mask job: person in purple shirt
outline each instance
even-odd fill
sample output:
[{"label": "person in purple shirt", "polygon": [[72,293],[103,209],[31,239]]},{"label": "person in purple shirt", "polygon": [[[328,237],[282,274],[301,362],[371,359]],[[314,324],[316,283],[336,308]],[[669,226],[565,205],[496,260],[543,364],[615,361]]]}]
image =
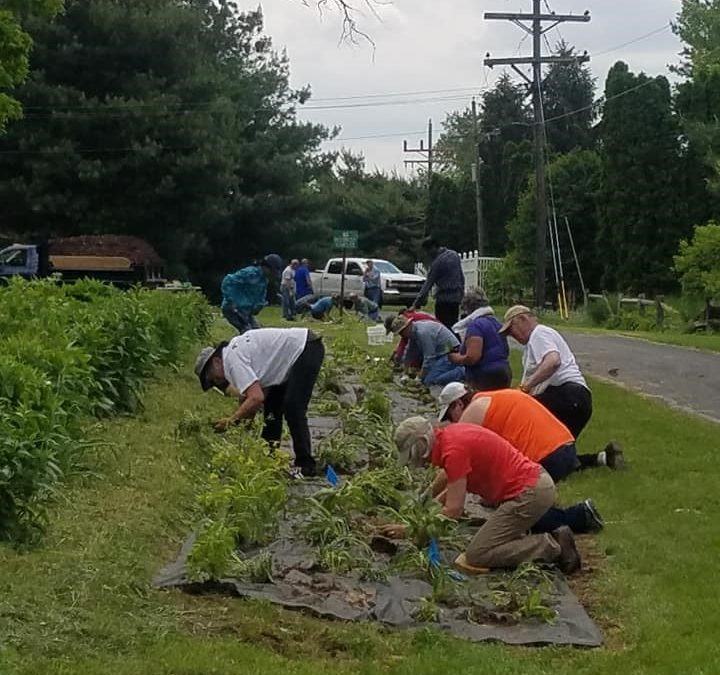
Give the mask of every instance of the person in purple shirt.
[{"label": "person in purple shirt", "polygon": [[488,391],[511,387],[512,374],[508,359],[509,353],[507,339],[498,332],[501,325],[494,315],[494,311],[489,305],[487,299],[482,292],[477,291],[463,298],[463,310],[471,312],[468,316],[454,325],[453,328],[456,333],[464,333],[464,339],[460,352],[448,355],[451,363],[466,367],[466,383],[477,391]]},{"label": "person in purple shirt", "polygon": [[295,272],[296,298],[298,300],[306,296],[313,294],[313,290],[309,267],[309,260],[305,258],[301,260],[301,264]]}]

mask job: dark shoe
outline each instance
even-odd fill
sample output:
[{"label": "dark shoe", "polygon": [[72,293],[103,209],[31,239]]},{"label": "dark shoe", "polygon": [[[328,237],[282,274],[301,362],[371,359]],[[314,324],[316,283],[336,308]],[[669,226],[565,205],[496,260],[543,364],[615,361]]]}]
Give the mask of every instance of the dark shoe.
[{"label": "dark shoe", "polygon": [[576,546],[574,537],[570,528],[565,525],[551,532],[551,536],[559,543],[561,549],[560,556],[556,562],[559,568],[564,574],[569,575],[581,569],[581,557]]},{"label": "dark shoe", "polygon": [[300,470],[303,476],[307,478],[310,477],[314,477],[318,475],[317,469],[315,465],[304,465],[300,467],[295,467]]},{"label": "dark shoe", "polygon": [[581,502],[585,513],[587,530],[589,532],[600,532],[604,527],[604,521],[598,511],[592,499],[587,499]]},{"label": "dark shoe", "polygon": [[615,442],[609,442],[604,450],[606,454],[606,465],[613,470],[621,470],[625,469],[625,465],[624,454],[619,444]]}]

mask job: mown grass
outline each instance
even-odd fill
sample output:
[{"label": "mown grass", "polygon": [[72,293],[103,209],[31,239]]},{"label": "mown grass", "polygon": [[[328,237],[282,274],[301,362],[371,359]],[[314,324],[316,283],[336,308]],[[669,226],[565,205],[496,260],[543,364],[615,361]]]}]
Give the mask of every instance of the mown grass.
[{"label": "mown grass", "polygon": [[[631,467],[624,474],[597,469],[574,477],[560,489],[564,501],[592,495],[606,518],[608,528],[593,540],[604,561],[583,579],[593,614],[605,628],[608,646],[598,650],[516,648],[466,643],[434,631],[388,631],[376,625],[322,621],[262,603],[217,596],[196,596],[151,590],[150,581],[157,569],[174,556],[194,517],[193,500],[205,472],[202,451],[174,437],[175,425],[187,409],[208,417],[231,404],[214,394],[202,395],[191,371],[192,354],[179,372],[167,372],[148,385],[142,414],[103,423],[100,433],[109,446],[100,450],[93,474],[76,479],[53,509],[50,529],[43,544],[30,552],[0,548],[0,673],[23,675],[49,674],[118,675],[227,675],[239,673],[389,673],[418,675],[442,672],[563,675],[636,673],[715,674],[720,655],[717,639],[720,627],[717,609],[720,498],[718,494],[718,426],[668,409],[610,385],[594,383],[595,416],[580,441],[581,451],[599,448],[610,436],[623,442]],[[364,350],[364,327],[356,322],[343,327],[314,324],[328,335],[350,330]]]}]

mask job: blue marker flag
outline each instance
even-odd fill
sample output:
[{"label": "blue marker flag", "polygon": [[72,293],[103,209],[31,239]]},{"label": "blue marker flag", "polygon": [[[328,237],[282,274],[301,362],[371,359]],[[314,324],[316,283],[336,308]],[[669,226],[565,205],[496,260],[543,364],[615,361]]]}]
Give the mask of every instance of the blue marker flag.
[{"label": "blue marker flag", "polygon": [[326,478],[332,487],[337,487],[340,481],[340,480],[334,469],[331,465],[328,465],[325,472]]},{"label": "blue marker flag", "polygon": [[440,553],[437,540],[434,537],[430,542],[428,548],[428,557],[430,564],[434,567],[440,567],[441,564]]}]

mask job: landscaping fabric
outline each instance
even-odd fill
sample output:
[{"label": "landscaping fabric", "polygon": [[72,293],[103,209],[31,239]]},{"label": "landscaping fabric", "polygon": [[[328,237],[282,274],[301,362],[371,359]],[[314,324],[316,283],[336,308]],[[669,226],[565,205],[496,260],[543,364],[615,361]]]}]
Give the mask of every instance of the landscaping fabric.
[{"label": "landscaping fabric", "polygon": [[[459,589],[471,591],[474,598],[488,598],[485,606],[455,603],[451,606],[441,605],[438,620],[431,624],[414,620],[415,614],[432,592],[431,584],[413,573],[394,573],[384,582],[361,580],[359,573],[334,574],[318,570],[314,550],[299,533],[304,521],[298,506],[303,499],[326,485],[321,479],[296,482],[291,487],[292,496],[276,537],[269,545],[240,552],[246,559],[266,552],[272,556],[272,583],[254,583],[231,577],[204,583],[191,581],[185,565],[196,535],[189,536],[176,559],[160,571],[153,583],[156,588],[178,587],[192,593],[221,592],[249,598],[264,599],[287,608],[306,610],[320,617],[354,621],[375,621],[399,628],[434,626],[471,641],[499,641],[510,644],[525,645],[557,644],[596,647],[602,645],[602,635],[572,592],[561,573],[553,571],[550,605],[557,615],[552,622],[535,619],[519,619],[496,609],[491,601],[493,584],[503,577],[502,573],[493,573],[473,578],[461,577],[457,582]],[[398,544],[378,537],[373,546],[377,567],[388,569],[392,548]],[[459,551],[440,548],[442,564],[447,566]]]}]

